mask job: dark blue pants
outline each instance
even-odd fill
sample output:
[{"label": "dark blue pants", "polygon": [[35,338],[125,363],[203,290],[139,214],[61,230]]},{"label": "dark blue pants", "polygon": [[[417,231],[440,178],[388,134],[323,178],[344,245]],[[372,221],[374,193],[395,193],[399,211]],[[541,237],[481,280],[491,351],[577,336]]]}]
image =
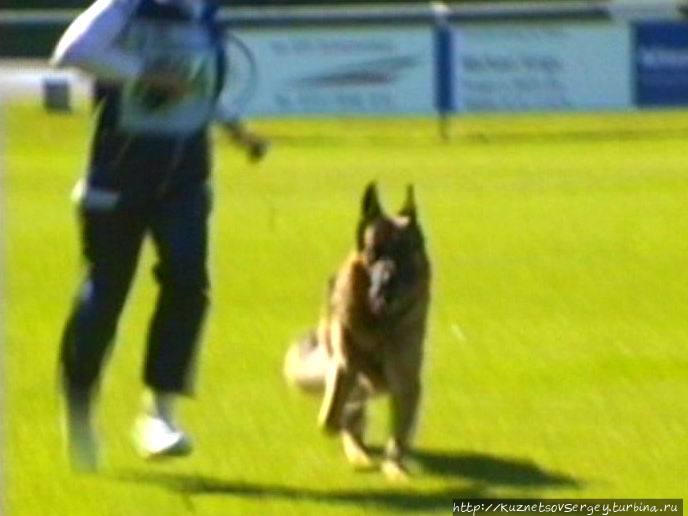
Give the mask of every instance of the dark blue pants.
[{"label": "dark blue pants", "polygon": [[63,333],[60,364],[63,382],[67,391],[77,395],[90,394],[99,381],[104,362],[115,336],[117,325],[133,279],[144,237],[151,236],[159,260],[153,272],[159,285],[159,294],[147,337],[147,352],[144,371],[144,382],[156,391],[182,393],[188,391],[199,336],[208,303],[207,242],[207,224],[210,207],[206,142],[204,138],[183,147],[166,141],[123,141],[117,159],[93,160],[87,188],[79,209],[82,247],[88,270]]}]

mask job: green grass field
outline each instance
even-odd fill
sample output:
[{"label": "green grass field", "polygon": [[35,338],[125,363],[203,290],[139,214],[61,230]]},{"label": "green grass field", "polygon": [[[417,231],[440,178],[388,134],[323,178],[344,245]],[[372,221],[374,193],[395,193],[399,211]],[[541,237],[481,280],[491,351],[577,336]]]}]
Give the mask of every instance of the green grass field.
[{"label": "green grass field", "polygon": [[[7,109],[3,226],[6,256],[3,277],[6,313],[2,468],[5,480],[2,496],[7,516],[297,515],[448,514],[457,497],[686,497],[688,467],[688,114],[473,117],[454,121],[452,142],[441,143],[432,120],[394,121],[377,120],[260,122],[255,126],[276,140],[272,154],[259,166],[249,166],[242,155],[218,137],[212,247],[213,307],[208,323],[196,399],[183,404],[183,418],[198,447],[191,458],[152,465],[137,458],[130,444],[130,428],[138,408],[143,339],[155,292],[150,270],[155,256],[146,250],[103,387],[99,416],[107,460],[101,475],[77,477],[67,467],[61,442],[55,370],[58,339],[80,271],[74,215],[68,197],[72,185],[84,167],[89,126],[87,116],[48,116],[36,105]],[[392,209],[401,203],[405,183],[415,183],[435,272],[426,371],[426,392],[418,435],[414,482],[407,486],[390,485],[378,473],[353,473],[345,464],[337,442],[321,435],[314,424],[319,400],[286,389],[281,377],[281,360],[288,342],[316,321],[326,279],[351,247],[361,191],[369,180],[377,178],[383,197]],[[379,444],[385,436],[386,405],[377,402],[371,437]]]}]

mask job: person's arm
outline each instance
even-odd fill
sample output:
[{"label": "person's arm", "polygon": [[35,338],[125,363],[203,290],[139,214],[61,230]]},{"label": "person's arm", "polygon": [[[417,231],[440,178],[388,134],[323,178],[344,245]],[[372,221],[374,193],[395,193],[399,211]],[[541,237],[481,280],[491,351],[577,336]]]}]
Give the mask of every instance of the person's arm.
[{"label": "person's arm", "polygon": [[75,67],[94,76],[101,81],[116,83],[137,80],[172,94],[183,94],[189,87],[189,80],[184,70],[177,69],[168,62],[146,62],[143,57],[121,48],[117,41],[137,8],[140,0],[97,0],[71,23],[56,46],[51,62],[56,67]]},{"label": "person's arm", "polygon": [[74,67],[94,75],[98,79],[115,82],[121,82],[138,78],[144,73],[145,64],[142,58],[119,47],[116,42],[137,6],[140,0],[98,0],[73,21],[58,42],[51,61],[54,66],[63,67]]}]

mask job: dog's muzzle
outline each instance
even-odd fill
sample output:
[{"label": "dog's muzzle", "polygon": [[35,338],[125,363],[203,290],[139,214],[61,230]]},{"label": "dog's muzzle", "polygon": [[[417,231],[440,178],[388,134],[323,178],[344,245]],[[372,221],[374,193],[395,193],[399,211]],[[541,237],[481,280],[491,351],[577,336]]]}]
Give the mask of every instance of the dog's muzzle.
[{"label": "dog's muzzle", "polygon": [[394,261],[383,259],[375,262],[369,269],[370,281],[370,285],[368,293],[368,299],[371,312],[375,315],[379,315],[383,313],[389,304],[390,298],[390,286],[394,277],[396,267]]}]

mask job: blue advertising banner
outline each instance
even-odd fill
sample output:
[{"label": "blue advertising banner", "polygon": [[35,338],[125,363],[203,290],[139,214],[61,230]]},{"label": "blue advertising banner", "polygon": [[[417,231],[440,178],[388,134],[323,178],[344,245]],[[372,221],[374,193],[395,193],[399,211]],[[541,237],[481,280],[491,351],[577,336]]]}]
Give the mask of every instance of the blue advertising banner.
[{"label": "blue advertising banner", "polygon": [[635,102],[638,107],[647,107],[676,106],[688,104],[688,24],[680,22],[642,22],[635,25]]},{"label": "blue advertising banner", "polygon": [[258,116],[341,114],[429,114],[435,112],[435,72],[433,31],[428,27],[377,27],[373,28],[341,27],[336,30],[295,28],[262,30],[239,30],[235,32],[255,55],[258,80],[247,110],[248,114]]},{"label": "blue advertising banner", "polygon": [[460,112],[559,111],[626,109],[632,108],[631,30],[627,24],[615,23],[572,23],[530,24],[497,23],[471,26],[454,26],[452,52],[452,83],[454,109]]}]

